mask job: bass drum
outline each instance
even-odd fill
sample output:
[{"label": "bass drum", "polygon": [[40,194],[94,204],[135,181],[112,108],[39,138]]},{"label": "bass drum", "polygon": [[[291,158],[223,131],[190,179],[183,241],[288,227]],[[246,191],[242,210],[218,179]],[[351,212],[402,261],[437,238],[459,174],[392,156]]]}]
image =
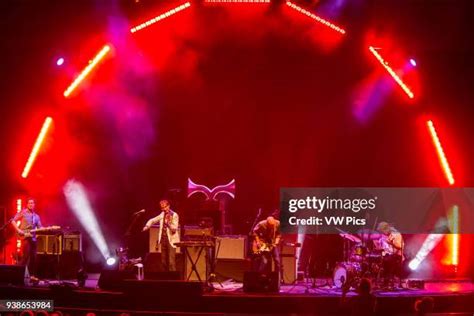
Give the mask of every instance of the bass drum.
[{"label": "bass drum", "polygon": [[336,288],[342,288],[342,287],[347,281],[352,282],[356,277],[360,276],[361,272],[361,268],[359,263],[353,262],[347,262],[345,263],[341,263],[337,264],[334,270],[333,277],[333,281]]}]

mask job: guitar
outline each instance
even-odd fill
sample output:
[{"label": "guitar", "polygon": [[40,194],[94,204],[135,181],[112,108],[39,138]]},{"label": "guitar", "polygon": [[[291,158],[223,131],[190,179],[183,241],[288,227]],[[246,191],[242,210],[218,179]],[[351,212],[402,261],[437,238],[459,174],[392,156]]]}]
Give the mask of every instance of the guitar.
[{"label": "guitar", "polygon": [[252,244],[252,252],[257,255],[261,254],[265,252],[270,252],[272,251],[274,247],[282,246],[293,247],[298,248],[296,247],[301,247],[301,243],[287,242],[285,242],[282,238],[279,243],[277,245],[269,243],[262,243],[264,242],[257,243],[255,239]]},{"label": "guitar", "polygon": [[34,233],[40,233],[49,232],[60,231],[62,227],[58,226],[47,226],[49,227],[44,227],[35,229],[27,230],[23,230],[23,234],[20,234],[20,237],[23,238],[30,238],[32,237]]},{"label": "guitar", "polygon": [[273,249],[275,245],[270,243],[261,242],[257,242],[255,239],[252,244],[252,250],[253,254],[258,255],[268,252],[271,252]]}]

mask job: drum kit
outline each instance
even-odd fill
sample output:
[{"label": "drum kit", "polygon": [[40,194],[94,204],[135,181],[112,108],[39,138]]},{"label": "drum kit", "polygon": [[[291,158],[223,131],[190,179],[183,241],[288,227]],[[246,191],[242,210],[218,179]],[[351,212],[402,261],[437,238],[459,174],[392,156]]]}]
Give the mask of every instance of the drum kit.
[{"label": "drum kit", "polygon": [[346,285],[356,288],[361,278],[366,278],[371,279],[373,285],[376,287],[381,284],[381,277],[383,266],[383,248],[380,247],[380,240],[383,240],[385,236],[377,232],[369,230],[362,230],[356,235],[347,233],[339,229],[341,237],[344,239],[344,261],[337,263],[333,273],[333,280],[335,288],[341,288]]}]

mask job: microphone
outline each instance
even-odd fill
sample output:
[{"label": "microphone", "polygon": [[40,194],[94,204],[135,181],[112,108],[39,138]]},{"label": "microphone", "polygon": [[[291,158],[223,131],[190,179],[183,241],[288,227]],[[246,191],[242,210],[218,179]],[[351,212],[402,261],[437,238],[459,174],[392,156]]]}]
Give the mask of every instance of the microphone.
[{"label": "microphone", "polygon": [[133,214],[133,216],[138,215],[144,213],[145,213],[145,209],[141,209],[143,210],[138,211]]}]

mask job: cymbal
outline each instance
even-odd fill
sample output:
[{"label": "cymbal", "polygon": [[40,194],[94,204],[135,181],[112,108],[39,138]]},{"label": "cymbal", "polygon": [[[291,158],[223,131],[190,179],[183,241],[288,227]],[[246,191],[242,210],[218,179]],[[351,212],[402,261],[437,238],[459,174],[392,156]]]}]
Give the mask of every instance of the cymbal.
[{"label": "cymbal", "polygon": [[379,239],[384,235],[380,233],[380,232],[369,229],[363,229],[358,231],[358,235],[364,240],[377,240]]},{"label": "cymbal", "polygon": [[355,243],[361,243],[361,239],[358,237],[354,235],[346,233],[339,233],[339,234],[341,237],[346,239]]}]

